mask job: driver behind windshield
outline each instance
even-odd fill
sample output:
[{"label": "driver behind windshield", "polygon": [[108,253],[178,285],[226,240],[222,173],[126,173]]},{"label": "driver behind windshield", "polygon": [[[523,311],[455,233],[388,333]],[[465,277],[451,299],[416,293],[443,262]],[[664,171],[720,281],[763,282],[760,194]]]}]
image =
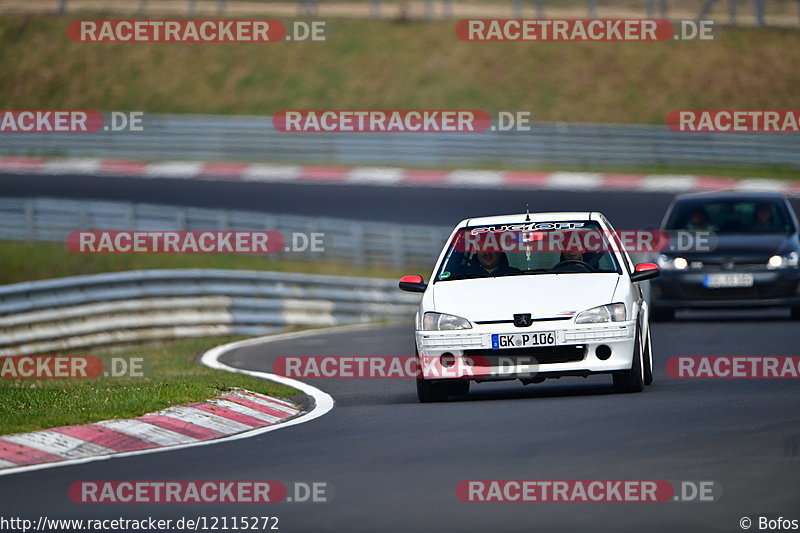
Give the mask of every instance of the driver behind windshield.
[{"label": "driver behind windshield", "polygon": [[566,250],[561,252],[560,261],[555,267],[559,272],[579,272],[594,271],[595,269],[591,262],[590,256],[597,255],[595,254],[585,253],[579,250]]},{"label": "driver behind windshield", "polygon": [[754,214],[753,230],[757,232],[763,232],[768,233],[774,231],[776,228],[775,222],[773,216],[772,207],[768,204],[762,203],[757,205]]},{"label": "driver behind windshield", "polygon": [[474,276],[480,277],[487,276],[503,276],[511,274],[517,274],[522,272],[518,269],[510,266],[508,258],[505,252],[484,251],[480,251],[475,254],[477,260],[477,264],[473,263],[473,267],[469,273]]}]

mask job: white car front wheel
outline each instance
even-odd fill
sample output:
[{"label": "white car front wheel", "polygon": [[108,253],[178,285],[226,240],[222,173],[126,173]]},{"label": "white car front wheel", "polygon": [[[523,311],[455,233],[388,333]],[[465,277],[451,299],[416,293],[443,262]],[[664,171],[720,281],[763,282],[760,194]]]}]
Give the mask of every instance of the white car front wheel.
[{"label": "white car front wheel", "polygon": [[644,360],[645,364],[644,375],[644,385],[651,385],[653,381],[653,357],[650,326],[647,327],[647,339],[644,345]]},{"label": "white car front wheel", "polygon": [[634,343],[634,351],[631,369],[622,371],[614,372],[613,377],[614,387],[617,392],[625,393],[636,392],[643,392],[645,384],[645,365],[643,359],[643,354],[641,334],[640,328],[637,323],[636,333]]}]

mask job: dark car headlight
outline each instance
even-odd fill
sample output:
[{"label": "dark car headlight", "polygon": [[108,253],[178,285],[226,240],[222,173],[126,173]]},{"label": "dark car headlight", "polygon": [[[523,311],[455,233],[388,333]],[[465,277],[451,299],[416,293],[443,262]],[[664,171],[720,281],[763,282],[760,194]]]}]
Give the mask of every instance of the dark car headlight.
[{"label": "dark car headlight", "polygon": [[798,252],[792,252],[784,255],[774,255],[768,260],[767,269],[772,270],[790,268],[797,268],[799,263]]},{"label": "dark car headlight", "polygon": [[663,254],[658,256],[657,261],[659,268],[663,270],[675,270],[679,271],[686,270],[689,265],[688,261],[682,257],[675,257],[673,258]]}]

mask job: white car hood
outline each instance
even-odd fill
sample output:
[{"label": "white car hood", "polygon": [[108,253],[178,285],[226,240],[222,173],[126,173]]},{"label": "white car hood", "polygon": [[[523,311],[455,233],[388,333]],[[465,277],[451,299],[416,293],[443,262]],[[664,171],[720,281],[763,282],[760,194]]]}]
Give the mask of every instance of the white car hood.
[{"label": "white car hood", "polygon": [[435,282],[433,286],[433,299],[436,312],[452,314],[474,321],[511,320],[516,313],[531,313],[533,318],[546,318],[560,316],[611,303],[620,276],[616,274],[577,273],[573,274],[551,274],[525,275]]}]

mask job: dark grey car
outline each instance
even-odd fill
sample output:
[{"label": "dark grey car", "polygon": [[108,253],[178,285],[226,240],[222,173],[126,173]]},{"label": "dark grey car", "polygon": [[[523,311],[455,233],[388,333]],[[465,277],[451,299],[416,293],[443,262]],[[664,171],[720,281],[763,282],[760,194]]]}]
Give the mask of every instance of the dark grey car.
[{"label": "dark grey car", "polygon": [[[674,317],[675,310],[682,308],[726,308],[788,306],[794,319],[800,319],[800,283],[798,221],[789,201],[779,193],[703,193],[678,196],[668,209],[660,228],[672,236],[670,248],[662,251],[658,258],[661,276],[651,282],[652,318],[656,320],[668,320]],[[689,244],[681,248],[681,240]],[[692,236],[702,237],[692,242]]]}]

